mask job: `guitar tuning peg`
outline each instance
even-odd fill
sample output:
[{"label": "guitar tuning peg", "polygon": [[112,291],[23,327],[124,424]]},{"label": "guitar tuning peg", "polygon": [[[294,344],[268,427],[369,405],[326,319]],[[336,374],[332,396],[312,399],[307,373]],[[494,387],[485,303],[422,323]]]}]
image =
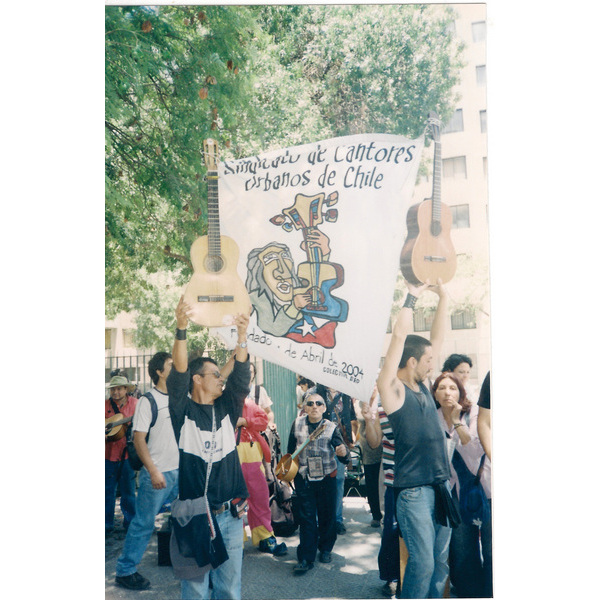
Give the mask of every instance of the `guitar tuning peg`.
[{"label": "guitar tuning peg", "polygon": [[282,226],[285,222],[286,219],[284,215],[280,214],[278,214],[269,219],[270,222],[277,226]]},{"label": "guitar tuning peg", "polygon": [[324,213],[324,217],[327,222],[336,222],[339,214],[337,209],[330,209]]},{"label": "guitar tuning peg", "polygon": [[338,201],[339,196],[337,191],[335,191],[330,194],[329,195],[325,201],[326,206],[331,206],[335,205]]}]

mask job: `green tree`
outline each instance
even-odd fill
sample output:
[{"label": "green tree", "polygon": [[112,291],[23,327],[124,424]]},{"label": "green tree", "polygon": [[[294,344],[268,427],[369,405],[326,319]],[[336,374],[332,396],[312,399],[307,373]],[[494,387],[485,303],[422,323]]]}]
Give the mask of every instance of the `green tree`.
[{"label": "green tree", "polygon": [[[455,100],[451,93],[460,69],[460,49],[449,30],[451,13],[442,7],[409,5],[395,6],[213,6],[105,7],[106,179],[105,232],[106,312],[109,317],[122,310],[138,312],[138,327],[155,328],[154,320],[142,314],[150,308],[146,301],[157,292],[149,275],[169,272],[173,289],[180,290],[192,273],[188,250],[196,237],[205,234],[206,193],[202,144],[208,136],[218,140],[222,157],[240,158],[268,150],[359,132],[382,132],[416,136],[422,133],[428,111],[435,110],[444,118],[451,114]],[[151,344],[151,335],[140,332],[141,345]],[[171,323],[171,314],[165,314],[163,323]]]}]

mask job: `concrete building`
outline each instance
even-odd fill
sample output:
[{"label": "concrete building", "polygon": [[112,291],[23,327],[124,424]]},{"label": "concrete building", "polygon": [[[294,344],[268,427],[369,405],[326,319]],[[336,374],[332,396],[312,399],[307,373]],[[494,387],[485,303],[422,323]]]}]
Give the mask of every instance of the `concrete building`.
[{"label": "concrete building", "polygon": [[[491,365],[489,270],[486,81],[486,4],[458,4],[452,6],[456,14],[455,33],[464,44],[463,61],[465,65],[460,74],[460,82],[456,89],[460,98],[453,116],[448,122],[442,124],[440,137],[442,165],[441,200],[450,207],[452,214],[451,238],[458,257],[457,275],[446,286],[450,296],[450,311],[441,360],[453,353],[467,354],[473,362],[471,373],[471,384],[477,389]],[[416,310],[414,319],[415,333],[429,331],[434,311],[421,308]],[[432,196],[432,171],[427,178],[423,178],[416,184],[413,199],[416,204]],[[433,167],[433,143],[424,150],[424,156]]]}]

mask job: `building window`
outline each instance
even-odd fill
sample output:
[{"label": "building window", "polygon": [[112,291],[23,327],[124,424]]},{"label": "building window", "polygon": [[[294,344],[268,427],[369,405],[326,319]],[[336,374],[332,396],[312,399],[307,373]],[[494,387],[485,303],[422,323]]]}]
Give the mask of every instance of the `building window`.
[{"label": "building window", "polygon": [[451,316],[451,326],[453,330],[468,329],[476,329],[476,315],[474,309],[456,310]]},{"label": "building window", "polygon": [[447,133],[460,132],[464,131],[463,118],[463,109],[457,109],[450,120],[445,126],[442,133],[446,134]]},{"label": "building window", "polygon": [[105,329],[105,350],[111,350],[112,346],[112,329],[106,328]]},{"label": "building window", "polygon": [[134,340],[135,329],[124,329],[123,332],[123,346],[126,348],[131,348],[135,347]]},{"label": "building window", "polygon": [[418,308],[413,311],[413,324],[415,332],[421,332],[430,331],[433,321],[436,312],[430,309]]},{"label": "building window", "polygon": [[455,178],[453,179],[465,178],[467,177],[466,170],[466,156],[455,157],[442,160],[442,170],[444,178]]},{"label": "building window", "polygon": [[467,204],[463,204],[450,207],[452,215],[452,229],[465,228],[470,228],[469,205]]},{"label": "building window", "polygon": [[487,131],[487,110],[483,110],[479,112],[480,118],[480,128],[482,133],[486,133]]},{"label": "building window", "polygon": [[476,81],[478,86],[482,86],[486,85],[486,67],[487,66],[484,65],[480,66],[476,66]]},{"label": "building window", "polygon": [[473,42],[476,43],[485,41],[486,37],[486,24],[484,20],[479,22],[472,22],[472,34]]}]

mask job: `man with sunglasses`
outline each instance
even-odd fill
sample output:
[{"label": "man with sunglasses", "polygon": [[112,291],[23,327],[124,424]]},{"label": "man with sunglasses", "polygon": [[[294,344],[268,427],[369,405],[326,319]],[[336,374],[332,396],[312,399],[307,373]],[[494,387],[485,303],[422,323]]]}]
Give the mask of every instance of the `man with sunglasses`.
[{"label": "man with sunglasses", "polygon": [[[325,409],[324,417],[336,424],[341,433],[344,442],[349,450],[353,448],[353,441],[358,431],[358,422],[354,406],[354,400],[348,395],[340,392],[334,389],[317,383],[316,391],[325,401]],[[346,465],[341,463],[338,459],[336,498],[336,530],[338,535],[346,533],[346,528],[343,521],[343,509],[344,489],[346,474]]]},{"label": "man with sunglasses", "polygon": [[[223,376],[214,360],[207,357],[200,357],[188,362],[186,333],[191,306],[181,298],[175,312],[177,327],[173,351],[173,367],[167,381],[171,419],[179,451],[179,506],[196,506],[195,500],[206,496],[210,509],[209,522],[218,526],[228,558],[214,569],[208,564],[200,565],[186,553],[181,558],[184,537],[176,537],[171,542],[171,556],[176,576],[181,578],[182,599],[225,598],[235,600],[241,600],[241,580],[243,541],[243,521],[239,508],[248,495],[236,447],[235,426],[242,413],[244,401],[249,391],[250,373],[246,337],[249,315],[239,315],[235,317],[238,339],[233,365],[225,388]],[[187,535],[186,527],[202,521],[201,514],[193,512],[188,518],[176,523],[175,530],[181,536]],[[203,541],[201,536],[189,535],[195,545]],[[204,546],[191,549],[198,556]],[[177,515],[173,504],[174,521]],[[178,568],[185,567],[185,573]]]},{"label": "man with sunglasses", "polygon": [[313,568],[318,549],[320,563],[331,563],[331,553],[337,537],[336,528],[336,476],[338,465],[336,458],[343,463],[348,463],[349,455],[338,426],[322,416],[326,409],[324,399],[317,394],[314,387],[306,392],[303,405],[305,414],[297,417],[292,426],[290,433],[287,452],[292,455],[323,423],[324,428],[321,434],[310,442],[298,456],[299,467],[294,482],[297,498],[300,542],[297,551],[298,564],[294,568],[294,575],[301,575]]}]

